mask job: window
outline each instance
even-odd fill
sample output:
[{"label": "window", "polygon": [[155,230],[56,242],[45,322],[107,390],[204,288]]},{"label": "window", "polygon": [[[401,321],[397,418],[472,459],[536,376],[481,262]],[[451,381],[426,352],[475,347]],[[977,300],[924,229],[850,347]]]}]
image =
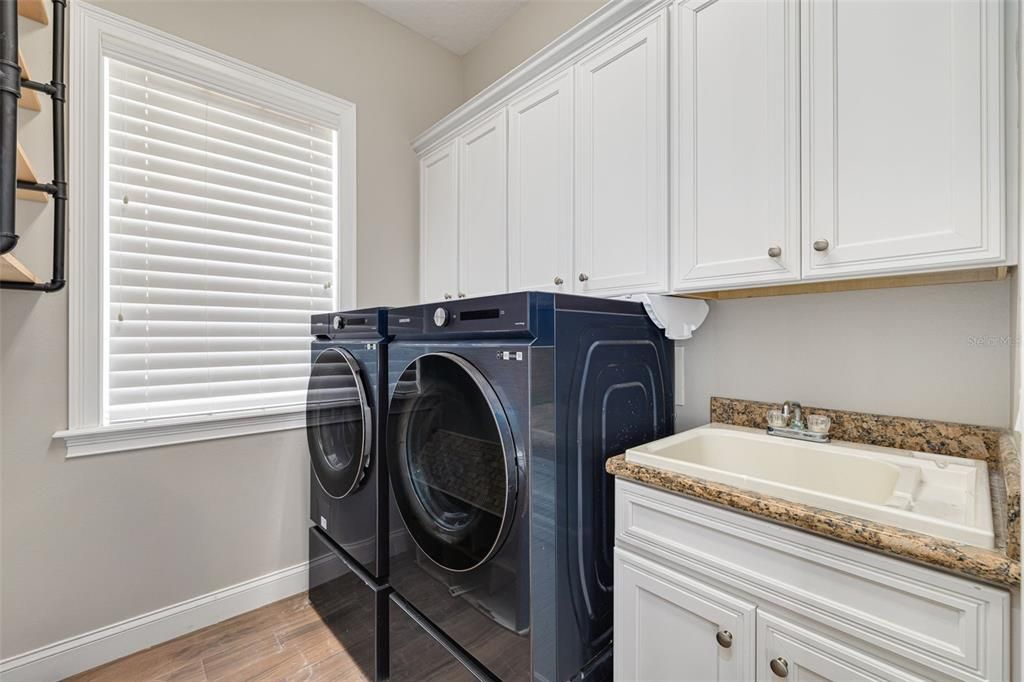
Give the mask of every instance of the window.
[{"label": "window", "polygon": [[353,305],[355,274],[354,107],[348,103],[153,30],[81,2],[73,5],[72,65],[77,98],[72,98],[71,228],[81,233],[71,244],[69,430],[61,433],[72,456],[302,426],[305,388],[309,370],[309,316]]}]

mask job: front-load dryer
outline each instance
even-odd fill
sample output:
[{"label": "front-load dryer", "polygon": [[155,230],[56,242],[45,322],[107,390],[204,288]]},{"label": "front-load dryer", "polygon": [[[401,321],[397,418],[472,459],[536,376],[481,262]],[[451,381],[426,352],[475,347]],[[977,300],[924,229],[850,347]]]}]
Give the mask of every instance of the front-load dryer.
[{"label": "front-load dryer", "polygon": [[314,525],[375,580],[385,582],[388,570],[388,515],[386,461],[381,455],[385,411],[388,336],[386,308],[313,315],[311,319],[312,342],[310,375],[306,399],[307,438],[310,461],[310,518]]},{"label": "front-load dryer", "polygon": [[[391,491],[409,540],[409,550],[392,556],[389,582],[401,600],[451,640],[461,654],[501,680],[610,679],[612,627],[613,480],[604,471],[606,458],[672,432],[671,345],[638,303],[542,293],[520,293],[390,310],[389,399],[386,445]],[[396,624],[392,624],[392,679],[401,680],[400,652],[395,652]]]}]

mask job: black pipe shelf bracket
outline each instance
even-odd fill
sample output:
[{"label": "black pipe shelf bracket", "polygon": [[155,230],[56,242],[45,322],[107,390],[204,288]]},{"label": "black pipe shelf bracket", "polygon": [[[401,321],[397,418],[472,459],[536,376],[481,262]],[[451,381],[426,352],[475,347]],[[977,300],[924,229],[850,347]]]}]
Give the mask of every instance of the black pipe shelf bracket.
[{"label": "black pipe shelf bracket", "polygon": [[[0,281],[0,288],[48,292],[60,291],[65,285],[65,249],[67,222],[67,194],[65,122],[66,90],[64,60],[66,0],[53,0],[52,33],[52,80],[48,83],[21,79],[21,68],[18,62],[18,0],[0,0],[0,257],[14,249],[19,239],[15,227],[16,190],[38,191],[49,195],[54,199],[52,278],[47,282]],[[17,109],[22,87],[50,96],[52,106],[53,182],[47,183],[17,180]]]}]

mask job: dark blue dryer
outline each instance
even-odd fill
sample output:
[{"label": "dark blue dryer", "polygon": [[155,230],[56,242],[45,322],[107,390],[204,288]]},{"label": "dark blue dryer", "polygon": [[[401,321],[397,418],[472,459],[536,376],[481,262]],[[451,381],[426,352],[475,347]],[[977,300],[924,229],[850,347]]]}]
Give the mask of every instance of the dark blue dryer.
[{"label": "dark blue dryer", "polygon": [[370,309],[315,315],[311,317],[311,365],[306,407],[308,448],[310,457],[310,517],[313,523],[376,579],[385,579],[387,574],[387,481],[384,458],[380,456],[386,398],[387,345],[387,308]]},{"label": "dark blue dryer", "polygon": [[[638,303],[542,293],[520,293],[390,310],[389,385],[390,397],[386,443],[391,492],[408,536],[407,550],[391,556],[393,601],[441,639],[475,677],[482,669],[503,680],[561,680],[610,677],[612,625],[613,480],[604,472],[605,459],[635,445],[670,434],[673,412],[670,344]],[[412,656],[412,631],[405,630],[399,647],[392,632],[391,673],[393,680],[416,679],[429,671]],[[448,663],[435,662],[430,669],[451,671]]]}]

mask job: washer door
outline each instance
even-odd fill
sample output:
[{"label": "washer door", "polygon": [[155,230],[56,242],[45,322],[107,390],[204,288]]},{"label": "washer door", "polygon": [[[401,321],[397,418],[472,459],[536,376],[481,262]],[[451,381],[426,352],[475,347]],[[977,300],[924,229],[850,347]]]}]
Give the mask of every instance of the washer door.
[{"label": "washer door", "polygon": [[396,502],[411,537],[424,554],[444,569],[459,572],[473,570],[494,556],[502,546],[514,518],[517,483],[516,453],[508,420],[494,390],[476,368],[461,357],[448,353],[433,353],[422,356],[405,370],[389,406],[387,457]]},{"label": "washer door", "polygon": [[358,364],[349,352],[340,348],[328,348],[321,352],[313,363],[308,387],[306,416],[308,445],[313,471],[322,489],[333,498],[340,499],[357,490],[370,465],[372,437],[372,418],[367,394]]}]

